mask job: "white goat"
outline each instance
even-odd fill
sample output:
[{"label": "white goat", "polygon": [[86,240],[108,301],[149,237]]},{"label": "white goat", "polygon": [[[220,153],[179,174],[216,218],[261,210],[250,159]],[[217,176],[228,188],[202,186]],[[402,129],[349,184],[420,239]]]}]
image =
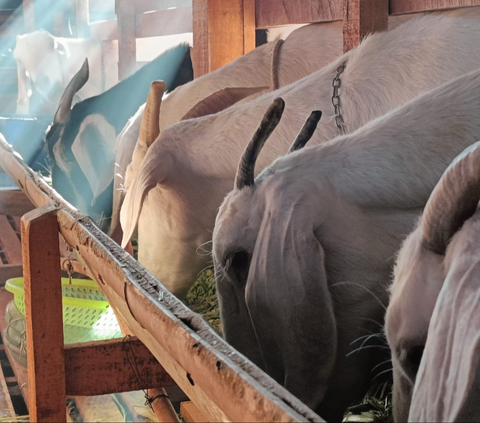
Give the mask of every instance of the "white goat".
[{"label": "white goat", "polygon": [[41,112],[54,114],[57,109],[61,97],[67,85],[81,66],[87,57],[90,65],[90,78],[83,88],[77,94],[77,102],[101,93],[112,86],[118,81],[117,74],[117,54],[109,51],[109,55],[104,54],[101,43],[95,39],[77,39],[57,37],[44,30],[40,30],[17,36],[15,48],[13,54],[17,62],[18,86],[17,113],[24,114],[29,112],[29,99],[28,86],[30,80],[34,83],[36,90],[43,97],[44,103]]},{"label": "white goat", "polygon": [[477,207],[480,196],[480,142],[468,149],[456,159],[442,177],[426,206],[422,218],[414,232],[407,238],[398,256],[386,320],[386,333],[392,352],[394,379],[394,414],[396,421],[407,421],[413,391],[413,399],[409,421],[478,421],[480,417],[478,402],[480,382],[477,376],[480,344],[478,271],[480,239],[480,216]]},{"label": "white goat", "polygon": [[213,252],[223,331],[227,341],[253,361],[328,421],[338,421],[348,404],[364,394],[373,376],[371,370],[382,362],[381,354],[372,349],[378,341],[353,354],[357,341],[365,338],[365,334],[378,332],[383,319],[394,255],[404,237],[409,233],[435,185],[448,165],[457,154],[480,138],[480,70],[453,80],[412,100],[403,106],[369,123],[353,133],[278,159],[254,180],[254,164],[265,139],[259,138],[260,129],[246,150],[238,168],[234,191],[227,196],[219,211],[213,235]]},{"label": "white goat", "polygon": [[[341,30],[336,23],[309,25],[293,32],[283,44],[274,41],[259,47],[217,70],[194,80],[178,88],[161,100],[160,132],[183,119],[191,109],[203,109],[202,114],[210,114],[228,106],[243,97],[239,95],[233,99],[228,99],[229,91],[219,91],[225,88],[252,87],[262,87],[266,89],[274,89],[286,85],[322,68],[342,54]],[[134,175],[137,174],[148,146],[133,154],[138,139],[145,108],[145,103],[132,118],[117,138],[116,149],[116,158],[117,168],[115,173],[112,224],[110,233],[115,240],[120,232],[119,219],[120,208],[124,198],[124,187],[128,188]],[[217,101],[205,104],[204,100],[217,91]],[[243,98],[254,91],[244,90]],[[156,97],[162,97],[162,93],[157,93]]]},{"label": "white goat", "polygon": [[[263,87],[276,88],[287,85],[324,67],[342,54],[342,22],[332,22],[303,26],[285,34],[289,36],[283,44],[277,44],[278,39],[259,47],[218,70],[200,77],[168,94],[162,101],[160,119],[160,131],[178,122],[195,106],[199,108],[205,98],[219,90],[229,87]],[[124,188],[129,186],[133,177],[138,171],[146,151],[146,146],[141,153],[132,154],[138,139],[145,108],[144,104],[131,119],[117,139],[116,148],[116,158],[117,168],[115,172],[113,210],[111,235],[115,240],[120,235],[119,214],[124,197]],[[389,29],[393,29],[413,17],[411,15],[389,17]],[[202,113],[209,114],[219,110],[218,104],[202,108]],[[231,105],[233,101],[224,101],[225,93],[221,99],[225,107]],[[132,156],[134,160],[127,172]],[[244,95],[250,94],[247,90]]]},{"label": "white goat", "polygon": [[387,112],[424,91],[480,66],[480,26],[477,21],[435,16],[425,16],[408,22],[392,31],[370,36],[356,49],[349,52],[325,68],[295,83],[243,105],[236,105],[214,115],[182,122],[165,130],[149,150],[127,194],[121,213],[122,226],[124,230],[123,247],[128,243],[138,223],[139,247],[139,261],[174,293],[180,296],[185,295],[200,270],[208,264],[210,256],[197,254],[198,247],[210,241],[218,207],[232,186],[238,159],[268,105],[278,95],[282,96],[287,104],[283,119],[267,147],[259,157],[258,168],[261,169],[286,152],[289,143],[302,124],[305,115],[316,108],[322,110],[324,116],[311,142],[318,144],[338,136],[331,100],[333,80],[340,65],[346,62],[346,68],[341,77],[340,95],[344,120],[348,131],[353,131],[370,120]]}]

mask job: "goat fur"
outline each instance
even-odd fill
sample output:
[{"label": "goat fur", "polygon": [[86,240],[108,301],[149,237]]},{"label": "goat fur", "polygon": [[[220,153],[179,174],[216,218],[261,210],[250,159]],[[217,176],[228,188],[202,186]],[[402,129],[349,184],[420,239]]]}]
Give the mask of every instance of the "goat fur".
[{"label": "goat fur", "polygon": [[[369,121],[390,111],[423,92],[480,66],[480,45],[476,42],[480,36],[480,26],[478,21],[438,16],[425,16],[410,21],[391,31],[370,36],[357,48],[345,54],[323,69],[274,92],[266,94],[246,104],[233,106],[217,114],[181,122],[164,130],[148,151],[126,197],[121,213],[121,221],[124,231],[123,246],[129,241],[138,223],[139,261],[174,293],[180,296],[184,296],[198,274],[208,263],[210,255],[198,253],[198,248],[210,241],[218,206],[232,187],[238,160],[267,107],[275,97],[280,96],[285,100],[286,107],[282,120],[258,159],[257,169],[262,169],[288,150],[288,146],[311,110],[321,110],[324,114],[310,143],[320,144],[338,136],[331,103],[332,81],[339,66],[346,61],[340,92],[343,114],[348,132],[352,132]],[[355,197],[361,196],[360,191],[350,193]],[[412,115],[412,125],[420,118]],[[386,200],[392,202],[395,196],[391,194]]]},{"label": "goat fur", "polygon": [[[320,415],[328,421],[338,421],[347,406],[364,395],[372,377],[371,370],[384,359],[373,343],[350,356],[356,341],[366,334],[378,331],[382,324],[394,256],[402,241],[412,229],[438,180],[451,161],[466,147],[476,142],[480,135],[480,70],[459,77],[416,98],[348,135],[279,158],[256,178],[255,186],[232,191],[220,207],[213,235],[213,252],[223,332],[227,341],[262,368]],[[416,310],[425,308],[417,303],[425,296],[417,297]]]}]

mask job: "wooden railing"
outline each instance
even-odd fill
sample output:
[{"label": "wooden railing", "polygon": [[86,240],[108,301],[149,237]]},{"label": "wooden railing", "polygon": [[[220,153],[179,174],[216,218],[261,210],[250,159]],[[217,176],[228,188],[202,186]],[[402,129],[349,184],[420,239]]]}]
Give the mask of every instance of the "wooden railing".
[{"label": "wooden railing", "polygon": [[[126,388],[121,371],[132,372],[127,368],[110,371],[107,378],[105,371],[110,368],[107,355],[100,359],[105,343],[99,341],[91,345],[77,344],[64,349],[61,333],[60,276],[59,270],[58,233],[64,238],[78,262],[77,266],[97,282],[118,316],[159,362],[162,367],[145,367],[141,371],[158,375],[142,388],[150,388],[153,382],[161,385],[169,382],[168,374],[196,405],[209,421],[304,421],[324,421],[224,341],[201,316],[191,311],[135,260],[99,229],[91,219],[80,214],[27,166],[0,135],[0,165],[38,208],[22,217],[23,262],[25,282],[27,321],[27,350],[29,366],[29,396],[31,421],[62,421],[65,417],[65,395],[71,394],[73,379],[78,387],[74,394],[89,395],[88,386],[95,386],[95,382],[83,385],[78,381],[102,379],[102,394]],[[42,376],[47,373],[56,386],[51,391]],[[122,349],[121,341],[109,346],[118,352]],[[90,347],[88,356],[77,353]],[[66,365],[66,359],[75,361]],[[48,413],[57,410],[53,417]],[[140,389],[138,382],[133,389]],[[34,301],[36,295],[42,301]]]}]

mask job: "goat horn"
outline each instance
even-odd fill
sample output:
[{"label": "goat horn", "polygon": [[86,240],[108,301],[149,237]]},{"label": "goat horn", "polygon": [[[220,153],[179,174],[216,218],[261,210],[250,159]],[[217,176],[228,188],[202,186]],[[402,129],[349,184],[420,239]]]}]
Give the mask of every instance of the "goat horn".
[{"label": "goat horn", "polygon": [[142,146],[144,146],[148,149],[158,136],[160,132],[159,120],[160,116],[160,109],[162,97],[166,89],[166,83],[163,81],[153,81],[151,85],[147,99],[143,118],[141,124],[138,143]]},{"label": "goat horn", "polygon": [[60,100],[59,106],[55,114],[54,119],[54,123],[65,123],[68,119],[69,113],[71,109],[73,99],[76,93],[84,86],[87,81],[89,77],[89,70],[88,59],[85,59],[84,63],[80,69],[73,77],[68,84]]},{"label": "goat horn", "polygon": [[278,124],[284,111],[285,104],[283,98],[276,98],[269,106],[259,126],[245,150],[238,167],[235,183],[236,189],[241,189],[246,186],[254,186],[254,170],[256,160],[260,152],[266,141]]},{"label": "goat horn", "polygon": [[308,117],[299,133],[289,149],[287,155],[295,151],[302,149],[311,138],[317,127],[318,123],[321,119],[322,113],[321,111],[312,111],[309,117]]},{"label": "goat horn", "polygon": [[473,215],[480,199],[480,141],[465,150],[450,164],[432,193],[426,205],[423,215],[422,222],[423,226],[422,241],[423,246],[437,254],[444,255],[449,242],[456,232],[461,228],[465,221]]}]

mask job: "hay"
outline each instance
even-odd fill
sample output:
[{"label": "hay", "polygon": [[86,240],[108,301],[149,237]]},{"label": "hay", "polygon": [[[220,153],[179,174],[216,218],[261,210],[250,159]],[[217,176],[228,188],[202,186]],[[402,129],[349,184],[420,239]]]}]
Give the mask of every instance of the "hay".
[{"label": "hay", "polygon": [[214,278],[213,270],[209,268],[201,273],[187,295],[186,304],[191,310],[202,315],[221,336],[221,326],[218,303]]}]

